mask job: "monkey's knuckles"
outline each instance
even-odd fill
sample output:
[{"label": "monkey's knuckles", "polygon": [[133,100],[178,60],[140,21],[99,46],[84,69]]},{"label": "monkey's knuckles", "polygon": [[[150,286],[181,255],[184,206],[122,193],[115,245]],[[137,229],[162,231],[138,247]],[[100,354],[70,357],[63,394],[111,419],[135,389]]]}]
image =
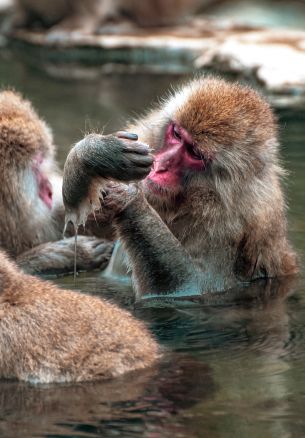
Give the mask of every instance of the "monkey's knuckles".
[{"label": "monkey's knuckles", "polygon": [[97,268],[103,269],[107,266],[112,254],[114,246],[114,244],[110,242],[106,243],[104,242],[99,245],[96,249],[94,255],[94,260],[93,258],[94,263],[94,267],[99,267]]},{"label": "monkey's knuckles", "polygon": [[101,204],[102,211],[107,210],[111,211],[115,216],[121,213],[125,209],[126,209],[129,204],[140,196],[141,196],[141,192],[139,188],[136,184],[131,184],[127,185],[118,183],[119,184],[113,184],[108,187],[107,192]]},{"label": "monkey's knuckles", "polygon": [[147,176],[151,170],[154,160],[153,156],[150,154],[145,155],[141,155],[134,153],[127,153],[124,158],[124,162],[125,174],[122,180],[127,181],[140,180]]},{"label": "monkey's knuckles", "polygon": [[134,154],[146,156],[150,154],[151,150],[148,144],[128,139],[124,139],[120,138],[119,141],[121,145],[123,152],[130,153],[134,153]]},{"label": "monkey's knuckles", "polygon": [[101,269],[107,265],[112,253],[114,244],[103,239],[97,239],[93,237],[88,237],[82,236],[82,241],[80,245],[77,250],[77,265],[78,269],[87,270],[95,268],[101,268]]}]

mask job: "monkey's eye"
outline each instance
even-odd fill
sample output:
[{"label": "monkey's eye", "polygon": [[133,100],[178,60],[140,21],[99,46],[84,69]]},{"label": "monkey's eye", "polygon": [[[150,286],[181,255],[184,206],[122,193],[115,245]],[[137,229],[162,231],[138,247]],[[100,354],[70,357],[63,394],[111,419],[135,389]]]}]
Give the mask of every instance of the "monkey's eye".
[{"label": "monkey's eye", "polygon": [[200,160],[204,160],[204,156],[202,152],[195,148],[194,149],[194,145],[186,143],[185,146],[188,153],[193,159]]},{"label": "monkey's eye", "polygon": [[173,125],[173,134],[176,139],[180,141],[182,140],[182,137],[176,125]]}]

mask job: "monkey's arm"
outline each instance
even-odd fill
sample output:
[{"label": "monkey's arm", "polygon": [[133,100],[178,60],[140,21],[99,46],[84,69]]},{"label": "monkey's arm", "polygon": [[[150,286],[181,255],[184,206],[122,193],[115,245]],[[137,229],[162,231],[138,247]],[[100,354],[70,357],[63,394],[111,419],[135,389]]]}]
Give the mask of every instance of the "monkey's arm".
[{"label": "monkey's arm", "polygon": [[[132,134],[125,132],[119,132],[115,135],[105,135],[93,134],[89,135],[75,145],[68,155],[64,168],[62,195],[66,211],[66,223],[72,222],[77,229],[80,225],[84,225],[90,213],[100,208],[100,199],[105,188],[107,180],[115,180],[128,182],[134,180],[139,180],[147,176],[150,171],[153,161],[148,145],[135,141],[139,138],[136,134]],[[107,216],[110,221],[112,216]]]},{"label": "monkey's arm", "polygon": [[105,198],[102,208],[112,208],[116,213],[114,223],[119,238],[127,253],[132,272],[135,289],[138,296],[157,295],[177,295],[190,296],[200,294],[204,291],[205,283],[202,275],[185,249],[168,228],[154,209],[150,206],[141,192],[132,185],[127,188],[123,185],[117,185]]},{"label": "monkey's arm", "polygon": [[[60,274],[73,272],[75,255],[75,241],[73,237],[54,242],[50,242],[39,245],[19,255],[16,260],[17,264],[22,268],[24,272],[31,274]],[[77,241],[77,270],[91,270],[97,268],[104,269],[107,265],[111,256],[113,248],[113,243],[105,240],[84,236],[78,236]]]},{"label": "monkey's arm", "polygon": [[[114,226],[112,222],[113,216],[111,215],[107,215],[100,211],[98,211],[93,214],[90,214],[87,219],[85,227],[80,226],[78,230],[78,235],[83,236],[93,236],[99,239],[105,239],[109,241],[112,241],[116,239]],[[65,227],[65,209],[63,204],[57,206],[53,214],[54,222],[56,223],[58,235],[62,235]],[[75,230],[72,224],[68,224],[65,231],[65,237],[73,237],[75,234]]]},{"label": "monkey's arm", "polygon": [[[140,192],[132,190],[133,186],[126,187],[123,183],[112,186],[102,203],[102,212],[112,212],[118,234],[128,253],[138,294],[168,294],[173,293],[187,295],[200,294],[204,289],[201,275],[187,252],[173,235],[154,210],[149,205]],[[63,197],[68,217],[75,211],[74,217],[78,226],[78,219],[84,215],[80,212],[86,203],[100,209],[100,202],[98,198],[98,205],[92,201],[92,190],[99,178],[106,178],[127,181],[143,178],[148,174],[153,161],[148,146],[140,143],[121,140],[113,136],[101,136],[92,134],[77,144],[70,153],[65,164],[63,183]],[[126,133],[121,137],[129,140]]]}]

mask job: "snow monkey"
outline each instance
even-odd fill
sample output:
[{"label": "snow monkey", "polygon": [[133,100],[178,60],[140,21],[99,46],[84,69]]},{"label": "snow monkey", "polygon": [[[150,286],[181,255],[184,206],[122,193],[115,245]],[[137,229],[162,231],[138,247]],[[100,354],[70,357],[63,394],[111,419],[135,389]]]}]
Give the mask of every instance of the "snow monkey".
[{"label": "snow monkey", "polygon": [[48,29],[52,32],[65,31],[63,32],[76,31],[91,33],[96,31],[104,24],[111,23],[118,24],[124,20],[129,20],[130,24],[134,23],[140,26],[154,26],[171,25],[181,21],[187,15],[195,11],[204,0],[146,0],[145,2],[137,0],[56,0],[51,2],[48,0],[16,0],[16,9],[13,26],[24,27],[31,27],[38,24]]},{"label": "snow monkey", "polygon": [[[92,205],[102,210],[97,217],[102,225],[104,215],[112,214],[112,223],[127,255],[137,294],[195,294],[225,290],[263,278],[287,276],[297,272],[296,256],[287,239],[287,228],[281,180],[284,171],[280,165],[276,121],[269,104],[255,91],[249,87],[211,77],[202,77],[191,81],[166,98],[153,110],[128,127],[128,131],[137,135],[141,142],[110,136],[91,134],[79,142],[68,155],[64,172],[63,193],[67,216],[76,224],[81,223]],[[152,161],[151,148],[154,155],[154,162],[148,175],[140,183],[127,185],[119,183],[147,173]],[[100,183],[107,192],[100,198]],[[106,179],[117,181],[107,188]]]},{"label": "snow monkey", "polygon": [[[61,177],[58,171],[54,157],[55,151],[51,130],[38,116],[30,103],[13,91],[1,91],[0,96],[0,176],[1,180],[0,189],[0,247],[6,250],[10,256],[16,259],[17,263],[30,273],[41,272],[64,272],[73,270],[74,256],[74,245],[73,238],[62,240],[64,223],[64,217],[61,190]],[[80,245],[78,253],[78,263],[80,269],[88,269],[97,267],[108,261],[112,250],[112,244],[106,242],[96,238],[80,236]]]},{"label": "snow monkey", "polygon": [[73,382],[109,379],[131,371],[138,370],[151,366],[156,362],[160,354],[158,345],[142,322],[138,321],[127,312],[108,302],[88,295],[61,289],[50,283],[25,274],[0,251],[0,378],[16,379],[33,383]]}]

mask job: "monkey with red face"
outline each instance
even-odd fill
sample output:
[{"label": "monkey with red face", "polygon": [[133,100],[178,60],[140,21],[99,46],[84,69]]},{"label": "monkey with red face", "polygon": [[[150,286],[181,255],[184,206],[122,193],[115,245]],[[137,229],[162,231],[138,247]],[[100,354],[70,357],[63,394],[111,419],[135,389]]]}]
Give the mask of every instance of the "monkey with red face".
[{"label": "monkey with red face", "polygon": [[[135,132],[144,143],[129,157],[132,140],[124,140],[125,149],[112,147],[112,138],[92,134],[83,140],[70,152],[65,165],[63,191],[65,207],[69,217],[78,223],[85,205],[101,206],[100,222],[107,211],[113,214],[113,225],[127,255],[137,294],[196,294],[225,290],[263,278],[290,275],[297,273],[297,258],[288,241],[284,199],[280,182],[283,171],[279,163],[276,120],[268,103],[251,88],[213,78],[200,78],[192,81],[177,91],[156,109],[128,128],[131,132]],[[151,155],[147,143],[154,151],[154,164],[148,176],[136,186],[116,185],[106,191],[106,195],[101,202],[98,181],[109,179],[125,181],[127,176],[119,171],[121,160],[129,160],[129,165],[135,169],[145,165],[137,163],[137,157],[146,157],[148,166]],[[79,192],[80,185],[85,191]]]},{"label": "monkey with red face", "polygon": [[[1,91],[0,96],[0,171],[1,175],[0,196],[0,247],[6,251],[27,273],[60,273],[73,271],[74,261],[74,238],[63,239],[64,213],[61,192],[61,177],[54,158],[55,150],[51,131],[45,122],[40,119],[31,104],[14,91]],[[80,236],[78,256],[78,264],[80,269],[85,270],[99,267],[108,262],[112,251],[112,243],[91,237]]]}]

